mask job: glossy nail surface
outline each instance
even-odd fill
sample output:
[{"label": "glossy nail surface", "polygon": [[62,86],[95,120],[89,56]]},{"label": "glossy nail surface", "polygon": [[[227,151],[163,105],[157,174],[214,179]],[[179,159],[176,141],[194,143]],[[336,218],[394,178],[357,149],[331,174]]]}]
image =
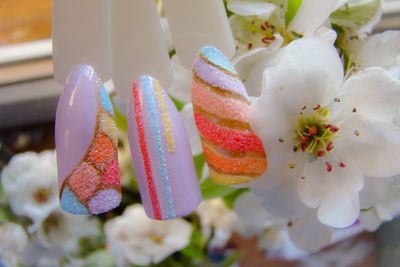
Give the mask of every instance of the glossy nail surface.
[{"label": "glossy nail surface", "polygon": [[202,200],[189,142],[183,122],[174,104],[162,88],[158,81],[146,75],[140,77],[135,81],[129,105],[128,118],[128,132],[133,164],[140,191],[142,202],[148,216],[154,219],[162,220],[171,219],[184,216],[192,212]]},{"label": "glossy nail surface", "polygon": [[193,69],[192,98],[195,119],[200,135],[206,160],[210,168],[210,178],[216,183],[226,185],[244,185],[263,174],[267,167],[266,156],[262,142],[253,132],[250,127],[249,120],[252,111],[247,92],[236,71],[229,61],[220,51],[213,47],[205,46],[195,60]]},{"label": "glossy nail surface", "polygon": [[56,116],[55,141],[56,145],[61,207],[66,211],[77,214],[97,214],[105,212],[119,205],[121,196],[117,150],[117,131],[114,119],[113,108],[107,92],[99,77],[91,66],[78,64],[68,76],[65,87],[58,104]]}]

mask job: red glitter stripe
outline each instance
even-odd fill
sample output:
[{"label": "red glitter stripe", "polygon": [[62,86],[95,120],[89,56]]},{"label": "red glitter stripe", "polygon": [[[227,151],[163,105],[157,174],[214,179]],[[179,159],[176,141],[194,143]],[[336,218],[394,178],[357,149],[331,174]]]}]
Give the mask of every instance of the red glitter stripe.
[{"label": "red glitter stripe", "polygon": [[155,186],[152,175],[151,166],[147,148],[146,144],[145,133],[143,125],[142,110],[138,87],[137,82],[135,81],[133,89],[134,104],[135,118],[136,118],[138,134],[140,147],[144,163],[145,171],[147,179],[153,210],[154,215],[156,219],[161,220],[161,214],[160,207]]},{"label": "red glitter stripe", "polygon": [[235,130],[227,128],[222,127],[215,124],[204,117],[198,112],[194,112],[194,115],[197,127],[199,131],[205,138],[224,149],[236,152],[240,152],[249,151],[265,153],[265,151],[261,140],[252,132]]}]

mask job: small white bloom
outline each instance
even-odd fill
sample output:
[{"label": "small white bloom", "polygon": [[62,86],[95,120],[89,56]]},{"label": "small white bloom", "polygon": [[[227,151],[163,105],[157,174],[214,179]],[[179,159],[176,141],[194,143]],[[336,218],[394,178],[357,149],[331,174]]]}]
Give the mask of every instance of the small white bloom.
[{"label": "small white bloom", "polygon": [[[263,200],[269,208],[274,205],[291,206],[280,210],[281,216],[287,210],[286,218],[291,219],[299,218],[307,212],[306,207],[317,210],[316,216],[323,225],[334,227],[345,227],[351,225],[358,217],[360,208],[359,193],[364,183],[364,176],[379,177],[390,177],[400,172],[400,165],[396,162],[400,155],[400,128],[392,124],[400,102],[400,83],[381,68],[371,68],[356,74],[343,83],[343,70],[340,59],[334,46],[317,38],[306,37],[294,41],[286,46],[278,66],[266,69],[262,96],[255,103],[251,123],[253,128],[263,141],[269,160],[269,168],[252,188]],[[285,194],[297,194],[282,203],[270,197],[271,191],[275,191],[274,195],[283,195],[277,199],[283,199]]]},{"label": "small white bloom", "polygon": [[46,151],[39,153],[29,152],[18,154],[11,159],[9,163],[4,169],[1,174],[1,181],[6,195],[9,201],[12,212],[19,216],[26,216],[32,220],[33,224],[28,229],[29,233],[35,231],[46,217],[59,206],[58,201],[58,184],[56,158],[54,151]]},{"label": "small white bloom", "polygon": [[81,238],[86,237],[95,236],[100,234],[98,219],[95,217],[71,214],[64,211],[60,208],[50,214],[43,222],[37,233],[37,240],[40,245],[48,250],[53,250],[58,249],[64,252],[73,253],[79,249],[78,243]]},{"label": "small white bloom", "polygon": [[192,231],[191,225],[183,219],[176,219],[165,221],[159,221],[153,220],[147,217],[142,205],[136,204],[126,208],[122,215],[106,222],[104,227],[107,240],[107,248],[116,258],[116,262],[117,266],[127,266],[130,264],[147,265],[153,263],[157,264],[173,253],[183,248],[189,244]]},{"label": "small white bloom", "polygon": [[223,232],[230,234],[234,231],[235,225],[238,218],[235,212],[227,208],[225,204],[221,198],[212,198],[214,199],[203,200],[199,205],[195,211],[200,217],[202,228],[203,235],[208,237],[211,233],[211,227],[218,229]]},{"label": "small white bloom", "polygon": [[13,223],[8,222],[0,225],[0,263],[6,264],[6,266],[18,266],[19,259],[26,246],[28,242],[28,237],[25,231],[21,225]]}]

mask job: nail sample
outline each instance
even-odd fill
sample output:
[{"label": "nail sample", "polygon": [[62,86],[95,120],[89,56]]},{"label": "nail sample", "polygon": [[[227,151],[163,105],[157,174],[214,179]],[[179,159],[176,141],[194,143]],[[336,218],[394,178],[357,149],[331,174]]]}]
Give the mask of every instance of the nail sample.
[{"label": "nail sample", "polygon": [[198,205],[201,200],[201,194],[192,156],[188,137],[182,120],[174,104],[162,88],[157,80],[144,74],[134,82],[133,93],[129,103],[128,120],[128,133],[133,165],[139,187],[143,205],[148,216],[154,219],[161,220],[171,219],[184,216],[192,212]]},{"label": "nail sample", "polygon": [[200,134],[205,157],[210,169],[210,178],[216,183],[226,185],[245,185],[265,172],[267,165],[266,154],[261,139],[255,135],[250,126],[249,121],[252,110],[245,86],[240,80],[236,71],[229,61],[220,51],[213,47],[206,45],[200,52],[194,62],[192,88],[192,100],[196,125]]},{"label": "nail sample", "polygon": [[68,76],[65,87],[58,104],[56,116],[55,139],[57,155],[58,173],[60,192],[60,205],[65,211],[76,214],[97,214],[106,212],[118,206],[121,199],[120,177],[117,150],[118,139],[112,104],[102,82],[92,67],[88,65],[77,65]]}]

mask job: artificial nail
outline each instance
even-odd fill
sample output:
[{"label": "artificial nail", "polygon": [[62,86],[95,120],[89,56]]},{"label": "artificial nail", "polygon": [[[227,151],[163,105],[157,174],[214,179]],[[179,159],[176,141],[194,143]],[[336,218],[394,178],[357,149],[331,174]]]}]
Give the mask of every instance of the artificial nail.
[{"label": "artificial nail", "polygon": [[252,110],[245,86],[240,80],[236,71],[229,61],[220,51],[213,47],[206,45],[200,52],[194,62],[192,88],[192,100],[196,125],[200,134],[205,157],[210,169],[210,178],[217,184],[243,186],[264,173],[267,167],[266,154],[261,139],[255,135],[250,126],[249,121]]},{"label": "artificial nail", "polygon": [[118,206],[121,199],[120,179],[117,150],[117,133],[112,104],[102,82],[92,67],[88,65],[77,65],[68,76],[64,90],[59,100],[56,116],[55,139],[57,156],[58,172],[60,191],[60,205],[65,211],[76,214],[97,214],[106,212]]},{"label": "artificial nail", "polygon": [[184,216],[192,212],[197,206],[201,200],[201,195],[192,156],[188,137],[182,120],[174,104],[162,88],[157,80],[144,74],[134,82],[133,93],[129,103],[128,120],[128,132],[133,164],[144,208],[148,216],[154,219],[161,220],[171,219]]}]

